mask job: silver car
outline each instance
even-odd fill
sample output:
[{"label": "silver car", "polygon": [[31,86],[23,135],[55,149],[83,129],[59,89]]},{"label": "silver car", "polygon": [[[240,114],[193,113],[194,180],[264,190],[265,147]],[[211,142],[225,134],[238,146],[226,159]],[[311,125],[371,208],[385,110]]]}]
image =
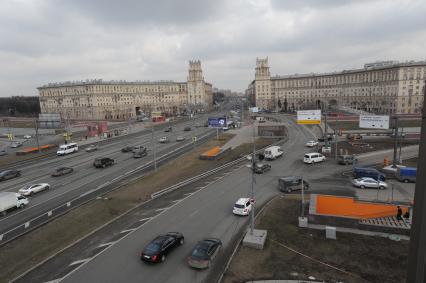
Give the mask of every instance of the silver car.
[{"label": "silver car", "polygon": [[389,186],[384,182],[382,181],[378,181],[372,178],[366,177],[361,177],[363,178],[354,179],[352,180],[352,184],[356,187],[358,187],[362,189],[367,188],[374,188],[385,189]]}]

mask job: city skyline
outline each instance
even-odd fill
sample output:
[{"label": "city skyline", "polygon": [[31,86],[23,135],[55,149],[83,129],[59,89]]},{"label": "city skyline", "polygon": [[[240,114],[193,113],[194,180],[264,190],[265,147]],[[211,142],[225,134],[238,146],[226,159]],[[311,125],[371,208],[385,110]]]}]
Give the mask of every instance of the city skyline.
[{"label": "city skyline", "polygon": [[254,79],[255,58],[268,56],[274,63],[273,76],[277,74],[289,75],[299,73],[320,73],[359,68],[366,63],[384,60],[415,61],[425,60],[422,48],[426,43],[426,21],[421,13],[426,7],[426,3],[419,1],[314,1],[241,1],[229,3],[225,1],[204,2],[188,1],[178,4],[173,1],[162,1],[155,4],[141,1],[128,1],[117,3],[113,1],[66,1],[59,5],[52,0],[40,1],[5,1],[1,3],[0,15],[2,42],[0,46],[0,58],[3,67],[0,72],[0,96],[25,95],[37,95],[37,87],[52,82],[76,81],[90,79],[117,80],[174,80],[188,76],[182,67],[190,60],[197,59],[203,62],[204,77],[216,87],[241,92],[245,90],[249,82]]}]

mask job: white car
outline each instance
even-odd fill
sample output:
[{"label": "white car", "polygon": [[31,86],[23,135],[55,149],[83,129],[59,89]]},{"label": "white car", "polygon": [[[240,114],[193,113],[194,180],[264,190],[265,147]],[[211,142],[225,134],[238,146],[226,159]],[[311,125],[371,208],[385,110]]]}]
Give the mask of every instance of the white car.
[{"label": "white car", "polygon": [[17,142],[13,142],[10,146],[11,148],[15,148],[19,147],[23,145],[22,142],[16,141]]},{"label": "white car", "polygon": [[356,187],[358,187],[362,189],[367,188],[374,188],[385,189],[389,186],[384,182],[382,181],[378,181],[372,178],[368,177],[361,177],[363,178],[354,179],[352,180],[352,184]]},{"label": "white car", "polygon": [[249,215],[249,214],[252,209],[252,203],[250,199],[251,198],[239,198],[235,204],[234,203],[233,212],[234,214],[239,215],[245,216]]},{"label": "white car", "polygon": [[309,164],[313,164],[318,162],[322,162],[325,161],[326,157],[320,153],[308,153],[304,155],[304,157],[303,162]]},{"label": "white car", "polygon": [[318,145],[318,141],[311,140],[311,141],[306,142],[305,146],[309,147],[313,147]]},{"label": "white car", "polygon": [[48,190],[50,187],[51,186],[47,183],[38,183],[40,184],[36,184],[28,185],[18,190],[19,194],[23,195],[24,196],[28,196],[33,195],[33,194],[44,190]]},{"label": "white car", "polygon": [[165,143],[169,142],[169,139],[168,138],[164,136],[165,137],[161,137],[159,140],[160,143]]},{"label": "white car", "polygon": [[27,139],[31,139],[31,135],[24,135],[23,138]]}]

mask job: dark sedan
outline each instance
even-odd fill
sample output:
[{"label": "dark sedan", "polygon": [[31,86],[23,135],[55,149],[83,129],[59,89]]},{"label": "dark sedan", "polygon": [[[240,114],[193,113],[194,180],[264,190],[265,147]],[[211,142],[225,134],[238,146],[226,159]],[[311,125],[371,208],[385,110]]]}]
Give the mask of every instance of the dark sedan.
[{"label": "dark sedan", "polygon": [[146,156],[147,154],[147,150],[145,149],[143,150],[138,150],[133,152],[133,157],[136,158],[141,158]]},{"label": "dark sedan", "polygon": [[21,175],[20,171],[16,170],[7,170],[0,172],[0,180],[2,181],[18,177]]},{"label": "dark sedan", "polygon": [[201,269],[209,268],[213,259],[216,257],[219,252],[222,245],[221,240],[216,238],[208,238],[198,242],[196,246],[193,249],[190,255],[187,260],[189,265],[194,268]]},{"label": "dark sedan", "polygon": [[56,177],[68,174],[73,172],[73,168],[67,167],[58,167],[60,168],[56,168],[52,174],[53,177]]},{"label": "dark sedan", "polygon": [[267,171],[271,170],[271,165],[263,163],[257,163],[255,167],[255,173],[260,174],[261,174]]},{"label": "dark sedan", "polygon": [[143,250],[140,257],[143,261],[156,263],[159,262],[164,262],[168,253],[172,251],[177,246],[183,245],[184,241],[184,237],[181,233],[177,232],[170,232],[163,235],[158,236],[147,245]]},{"label": "dark sedan", "polygon": [[126,152],[132,152],[134,148],[133,146],[127,146],[123,148],[122,147],[121,152],[125,153]]},{"label": "dark sedan", "polygon": [[191,131],[191,127],[188,126],[184,128],[184,131]]}]

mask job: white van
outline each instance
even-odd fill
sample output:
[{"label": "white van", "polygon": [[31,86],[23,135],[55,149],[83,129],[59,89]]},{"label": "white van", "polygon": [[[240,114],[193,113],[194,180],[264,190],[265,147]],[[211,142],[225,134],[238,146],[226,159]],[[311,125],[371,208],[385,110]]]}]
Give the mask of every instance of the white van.
[{"label": "white van", "polygon": [[61,145],[58,150],[57,153],[58,157],[59,156],[68,154],[79,151],[78,150],[78,145],[75,143],[68,143],[70,144]]},{"label": "white van", "polygon": [[304,163],[311,164],[319,162],[325,161],[325,156],[320,153],[308,153],[304,155],[304,160],[303,158]]},{"label": "white van", "polygon": [[273,146],[266,148],[264,152],[265,159],[269,160],[273,160],[282,156],[283,156],[283,151],[280,146]]}]

